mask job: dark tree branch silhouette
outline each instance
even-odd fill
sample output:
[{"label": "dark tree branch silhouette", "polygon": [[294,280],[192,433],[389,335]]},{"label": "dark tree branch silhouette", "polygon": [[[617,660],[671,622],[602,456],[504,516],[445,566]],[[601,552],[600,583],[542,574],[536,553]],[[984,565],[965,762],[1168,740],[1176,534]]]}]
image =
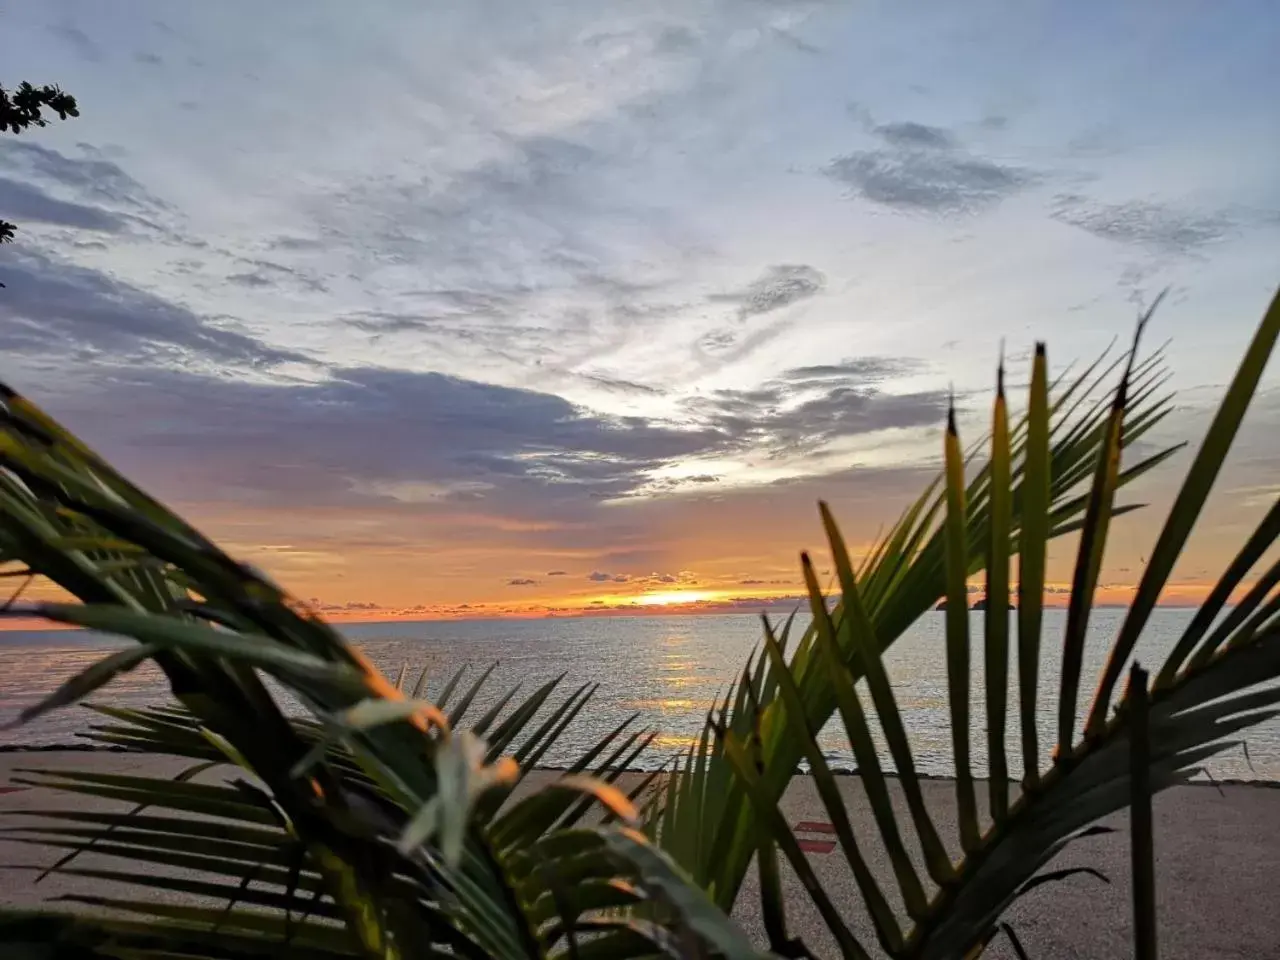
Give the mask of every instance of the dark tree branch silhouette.
[{"label": "dark tree branch silhouette", "polygon": [[[38,87],[23,81],[14,91],[10,92],[0,85],[0,133],[7,132],[19,134],[32,127],[43,127],[48,125],[49,121],[44,114],[46,110],[57,115],[60,120],[79,116],[78,106],[74,97],[53,85]],[[12,242],[16,231],[15,224],[0,219],[0,244]]]}]

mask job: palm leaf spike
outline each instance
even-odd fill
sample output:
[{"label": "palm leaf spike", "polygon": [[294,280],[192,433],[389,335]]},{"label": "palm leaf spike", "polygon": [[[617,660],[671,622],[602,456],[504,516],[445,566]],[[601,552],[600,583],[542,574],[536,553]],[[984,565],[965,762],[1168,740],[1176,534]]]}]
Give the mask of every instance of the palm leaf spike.
[{"label": "palm leaf spike", "polygon": [[[804,738],[805,755],[810,765],[810,772],[860,892],[874,923],[880,944],[889,955],[896,955],[902,946],[902,930],[860,851],[844,802],[812,728],[807,719],[799,690],[784,658],[767,617],[762,616],[765,634],[765,648],[778,678],[782,703],[798,735]],[[922,916],[927,906],[925,896],[898,835],[883,777],[877,766],[874,773],[859,761],[859,769],[865,780],[875,776],[877,789],[867,788],[877,819],[883,830],[886,818],[892,827],[891,836],[896,842],[889,850],[912,918]],[[820,635],[830,638],[835,632],[829,624],[819,629]],[[868,739],[866,746],[874,757],[874,747]],[[768,852],[772,856],[773,848],[770,843]],[[909,879],[903,884],[904,871]],[[762,888],[765,879],[762,868]]]},{"label": "palm leaf spike", "polygon": [[472,725],[472,729],[479,735],[485,735],[513,698],[518,694],[522,687],[521,683],[516,683],[494,702],[486,712]]},{"label": "palm leaf spike", "polygon": [[1139,321],[1124,372],[1114,394],[1110,412],[1104,428],[1102,448],[1099,452],[1080,536],[1063,640],[1059,703],[1057,759],[1069,757],[1073,747],[1079,687],[1087,629],[1105,549],[1118,477],[1130,379],[1142,332],[1151,314],[1149,309]]},{"label": "palm leaf spike", "polygon": [[1076,704],[1079,698],[1080,674],[1084,660],[1084,643],[1102,564],[1120,470],[1120,453],[1123,442],[1125,414],[1129,403],[1129,383],[1143,328],[1151,314],[1149,310],[1139,321],[1124,372],[1111,398],[1111,409],[1102,428],[1102,445],[1093,468],[1093,480],[1089,489],[1071,583],[1071,594],[1066,611],[1066,629],[1062,635],[1062,668],[1057,715],[1057,759],[1067,759],[1074,745]]},{"label": "palm leaf spike", "polygon": [[[1222,644],[1259,610],[1280,581],[1280,560],[1276,560],[1259,574],[1247,591],[1221,618],[1198,644],[1186,665],[1187,670],[1194,670],[1208,661]],[[1265,536],[1269,533],[1265,519],[1255,532],[1255,537],[1259,535]],[[1276,536],[1272,534],[1266,546],[1270,547]]]},{"label": "palm leaf spike", "polygon": [[984,667],[988,736],[989,780],[989,803],[992,821],[998,825],[1005,819],[1008,807],[1008,773],[1005,744],[1008,680],[1009,576],[1009,557],[1011,518],[1010,448],[1007,405],[1004,388],[1004,364],[1002,355],[997,374],[997,391],[993,416],[991,451],[991,525],[987,559],[985,629],[985,662]]},{"label": "palm leaf spike", "polygon": [[428,662],[423,666],[416,682],[410,695],[410,699],[422,699],[425,697],[430,670],[430,663]]},{"label": "palm leaf spike", "polygon": [[[1086,734],[1097,734],[1105,724],[1111,696],[1124,664],[1132,652],[1200,513],[1246,412],[1280,334],[1280,293],[1279,289],[1271,301],[1224,398],[1170,511],[1169,517],[1157,541],[1101,677],[1086,728]],[[1168,683],[1173,678],[1162,670],[1159,675]]]},{"label": "palm leaf spike", "polygon": [[[873,625],[867,613],[849,564],[845,543],[827,503],[818,504],[842,588],[842,615],[840,628],[849,633],[851,646],[856,651],[907,803],[930,877],[940,886],[953,879],[954,873],[949,857],[926,806],[907,734],[885,666],[881,659]],[[844,675],[839,646],[818,636],[818,642],[826,654],[826,667],[830,672],[855,757],[874,808],[878,798],[872,794],[881,782],[879,758],[868,735],[859,732],[866,724],[854,684]],[[891,805],[884,814],[877,813],[877,822],[910,912],[918,881],[903,848]],[[865,756],[858,756],[859,744],[865,744]],[[888,805],[887,792],[881,803]]]},{"label": "palm leaf spike", "polygon": [[[845,923],[800,847],[785,817],[766,791],[745,747],[735,732],[717,725],[713,731],[723,745],[723,755],[734,770],[753,810],[759,819],[751,824],[755,831],[766,830],[788,858],[799,880],[809,895],[840,948],[842,956],[854,960],[869,960],[869,955]],[[753,835],[752,843],[758,842]]]},{"label": "palm leaf spike", "polygon": [[1226,649],[1230,650],[1252,641],[1262,634],[1277,625],[1277,613],[1280,613],[1280,593],[1270,596],[1267,602],[1254,612],[1244,623],[1226,642]]},{"label": "palm leaf spike", "polygon": [[1019,536],[1017,625],[1018,630],[1019,706],[1024,771],[1023,784],[1029,790],[1039,778],[1039,759],[1036,707],[1039,699],[1038,678],[1046,554],[1049,533],[1050,487],[1050,408],[1046,351],[1043,342],[1035,345],[1026,424],[1026,439],[1022,489],[1023,506]]},{"label": "palm leaf spike", "polygon": [[1156,960],[1156,913],[1153,822],[1150,774],[1151,752],[1149,722],[1148,673],[1135,663],[1130,670],[1128,693],[1126,699],[1129,714],[1130,762],[1131,852],[1133,890],[1135,960]]},{"label": "palm leaf spike", "polygon": [[449,722],[451,726],[457,726],[475,698],[494,671],[499,665],[499,661],[495,660],[487,669],[476,678],[458,703],[449,713]]},{"label": "palm leaf spike", "polygon": [[1280,498],[1276,498],[1265,517],[1220,578],[1185,630],[1159,672],[1154,685],[1155,690],[1165,689],[1173,682],[1180,667],[1206,633],[1243,579],[1280,534]]},{"label": "palm leaf spike", "polygon": [[967,852],[976,848],[981,840],[970,760],[970,651],[967,583],[968,573],[968,532],[965,513],[965,490],[964,467],[955,420],[954,397],[949,408],[945,442],[945,460],[947,509],[945,523],[947,602],[946,621],[947,664],[958,817],[962,848]]},{"label": "palm leaf spike", "polygon": [[[791,952],[800,944],[788,935],[787,928],[786,903],[782,888],[776,844],[768,833],[763,831],[758,840],[757,863],[760,886],[760,901],[761,919],[772,951],[781,955]],[[762,751],[759,723],[760,710],[753,691],[749,686],[747,692],[753,703],[753,726],[747,744],[749,759],[758,775],[763,772]],[[766,643],[766,655],[771,659],[778,656],[776,641],[771,647]],[[790,718],[804,727],[803,708],[800,704],[800,713]],[[795,710],[796,705],[787,703],[788,712]],[[708,725],[714,721],[714,717],[708,717]],[[766,621],[766,631],[770,630]]]},{"label": "palm leaf spike", "polygon": [[447,705],[455,689],[469,666],[469,663],[463,662],[446,683],[439,696],[433,698],[437,706],[443,710]]},{"label": "palm leaf spike", "polygon": [[[722,815],[728,809],[740,815],[738,825],[745,831],[751,825],[743,813],[750,813],[740,805],[746,792],[725,755],[726,741],[721,732],[739,734],[752,727],[754,719],[748,716],[749,705],[757,702],[753,685],[756,681],[753,671],[757,651],[752,650],[733,691],[731,712],[723,712],[714,720],[708,765],[711,790],[703,794],[708,809]],[[738,830],[722,829],[717,832],[708,854],[708,864],[722,863],[728,851],[738,840]],[[668,843],[667,836],[662,836],[662,848],[677,855],[683,864],[701,868],[702,864],[694,863],[684,848]],[[682,815],[698,829],[700,812],[683,810]],[[794,617],[794,612],[788,619],[781,643],[785,645],[785,635]],[[668,802],[677,796],[672,790]],[[746,698],[749,691],[753,694],[751,701]]]}]

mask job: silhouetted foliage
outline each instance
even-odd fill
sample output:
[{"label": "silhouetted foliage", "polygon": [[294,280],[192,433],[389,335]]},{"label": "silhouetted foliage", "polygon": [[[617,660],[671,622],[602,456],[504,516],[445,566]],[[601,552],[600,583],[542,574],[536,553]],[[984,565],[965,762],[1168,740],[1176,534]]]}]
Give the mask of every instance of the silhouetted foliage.
[{"label": "silhouetted foliage", "polygon": [[[0,132],[19,134],[31,127],[46,127],[49,121],[44,114],[46,110],[57,115],[60,120],[79,116],[78,106],[74,97],[53,85],[36,87],[28,82],[23,82],[11,93],[0,85]],[[0,244],[12,241],[16,230],[15,225],[0,218]]]}]

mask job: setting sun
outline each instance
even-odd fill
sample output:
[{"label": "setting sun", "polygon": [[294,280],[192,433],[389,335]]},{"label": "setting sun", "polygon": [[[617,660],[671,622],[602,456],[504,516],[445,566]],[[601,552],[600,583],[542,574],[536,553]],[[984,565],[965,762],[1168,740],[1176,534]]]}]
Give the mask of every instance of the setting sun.
[{"label": "setting sun", "polygon": [[646,606],[662,606],[680,604],[705,602],[720,598],[721,594],[717,591],[697,590],[688,590],[686,591],[662,591],[643,594],[635,598],[635,603]]}]

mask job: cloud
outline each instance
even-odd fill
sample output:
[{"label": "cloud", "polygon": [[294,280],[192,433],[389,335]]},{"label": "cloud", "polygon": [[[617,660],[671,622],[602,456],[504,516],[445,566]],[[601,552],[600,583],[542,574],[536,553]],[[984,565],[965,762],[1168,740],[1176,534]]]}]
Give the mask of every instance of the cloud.
[{"label": "cloud", "polygon": [[100,62],[103,58],[102,52],[98,45],[93,42],[84,31],[69,23],[64,22],[47,27],[49,33],[65,43],[72,49],[79,58],[94,63]]},{"label": "cloud", "polygon": [[314,292],[326,292],[326,284],[305,271],[270,261],[259,259],[239,259],[238,263],[252,269],[231,274],[226,277],[227,282],[250,289],[272,288],[282,286],[295,287]]},{"label": "cloud", "polygon": [[654,572],[644,577],[639,578],[639,582],[651,585],[671,585],[680,584],[684,585],[696,583],[698,579],[694,572],[684,570],[673,573]]},{"label": "cloud", "polygon": [[[50,406],[82,432],[144,464],[183,496],[273,504],[389,504],[432,513],[482,508],[489,515],[533,517],[573,524],[590,516],[594,503],[637,494],[653,470],[728,441],[713,428],[663,425],[634,417],[610,417],[583,411],[558,396],[435,374],[361,368],[333,370],[319,382],[255,381],[203,376],[178,370],[132,367],[105,367],[93,377],[62,384]],[[0,317],[11,299],[0,299]]]},{"label": "cloud", "polygon": [[1231,218],[1223,213],[1201,214],[1154,201],[1136,200],[1112,204],[1098,202],[1077,194],[1062,194],[1055,198],[1052,215],[1054,219],[1086,231],[1100,238],[1123,244],[1144,247],[1166,254],[1187,254],[1221,241],[1229,236],[1237,226]]},{"label": "cloud", "polygon": [[655,387],[634,381],[617,378],[595,373],[584,373],[578,375],[583,379],[599,387],[613,392],[639,394],[651,396],[661,396],[664,391]]},{"label": "cloud", "polygon": [[318,598],[311,598],[310,605],[323,612],[335,613],[344,612],[370,612],[384,609],[379,603],[368,601],[351,601],[340,603],[333,603],[323,602]]},{"label": "cloud", "polygon": [[56,199],[35,186],[0,176],[0,217],[11,218],[19,223],[34,222],[111,233],[121,232],[126,224],[117,216],[98,208]]},{"label": "cloud", "polygon": [[782,375],[781,382],[788,385],[794,390],[831,382],[852,381],[865,384],[878,384],[890,379],[919,372],[922,366],[921,362],[910,358],[894,357],[860,357],[844,360],[838,363],[804,366],[788,370]]},{"label": "cloud", "polygon": [[827,175],[852,188],[854,194],[868,201],[899,209],[946,215],[974,214],[993,206],[1039,179],[1037,173],[1020,167],[1002,164],[966,151],[951,132],[943,128],[910,121],[898,121],[872,127],[870,132],[886,144],[882,147],[852,152],[836,158],[826,168]]},{"label": "cloud", "polygon": [[226,278],[227,282],[237,285],[252,288],[269,287],[274,285],[271,280],[267,279],[262,273],[254,272],[245,272],[229,275]]},{"label": "cloud", "polygon": [[167,363],[181,365],[205,362],[261,368],[288,362],[309,362],[306,357],[292,351],[272,347],[249,335],[220,328],[188,309],[127,284],[97,270],[76,266],[31,249],[21,248],[8,251],[0,262],[0,280],[7,288],[0,302],[0,349],[25,354],[69,355],[113,362]]},{"label": "cloud", "polygon": [[[566,136],[499,136],[498,150],[491,158],[462,169],[442,168],[432,174],[373,177],[346,185],[336,198],[328,189],[305,199],[308,215],[330,241],[349,238],[364,245],[349,252],[367,264],[432,262],[437,274],[465,277],[486,289],[535,270],[549,276],[570,274],[573,264],[600,264],[607,257],[600,238],[611,235],[609,224],[622,210],[603,198],[612,194],[602,184],[607,158],[592,146]],[[641,210],[633,213],[632,227],[643,231],[648,219]]]},{"label": "cloud", "polygon": [[892,207],[948,215],[973,214],[993,206],[1036,180],[1036,176],[1027,170],[976,157],[945,154],[932,151],[869,150],[851,153],[834,160],[826,170],[831,177],[853,188],[855,194],[869,201]]},{"label": "cloud", "polygon": [[814,267],[802,264],[782,264],[769,267],[763,275],[741,290],[736,292],[716,294],[709,298],[716,302],[739,304],[738,316],[742,319],[772,312],[813,297],[822,292],[826,283],[826,276]]},{"label": "cloud", "polygon": [[956,146],[956,141],[953,135],[944,128],[926,125],[910,121],[900,121],[881,125],[876,127],[873,132],[894,147],[920,148],[949,150]]},{"label": "cloud", "polygon": [[507,580],[507,586],[526,586],[537,585],[538,583],[537,579],[523,578],[515,578]]},{"label": "cloud", "polygon": [[626,583],[632,578],[628,575],[624,574],[615,574],[599,571],[594,571],[588,575],[586,579],[592,582],[602,583],[607,582]]},{"label": "cloud", "polygon": [[667,25],[660,30],[654,42],[655,52],[666,55],[680,55],[687,54],[697,49],[699,44],[697,36],[689,28],[679,25]]},{"label": "cloud", "polygon": [[25,178],[54,184],[76,193],[83,198],[120,206],[151,210],[161,208],[165,205],[115,162],[103,156],[101,151],[87,144],[78,144],[81,156],[72,156],[28,140],[9,139],[0,143],[0,167]]},{"label": "cloud", "polygon": [[[882,383],[917,366],[902,358],[861,358],[788,370],[757,390],[721,390],[684,406],[678,423],[593,413],[554,395],[432,373],[364,368],[323,369],[306,358],[214,324],[189,310],[95,272],[19,249],[0,273],[11,290],[0,302],[0,348],[21,355],[60,357],[69,345],[102,364],[99,373],[60,384],[58,403],[75,427],[150,464],[184,496],[264,503],[390,503],[434,512],[476,503],[489,515],[545,519],[570,526],[591,517],[594,503],[715,484],[720,475],[709,472],[656,481],[663,469],[692,459],[816,450],[835,438],[894,427],[938,422],[946,399],[934,393],[899,395],[883,392]],[[310,365],[309,381],[253,380],[199,375],[205,364],[268,371],[291,362]],[[132,412],[125,420],[107,414],[123,408]]]},{"label": "cloud", "polygon": [[940,423],[950,401],[945,391],[935,390],[896,394],[882,390],[885,381],[920,369],[920,362],[906,358],[869,357],[846,360],[840,363],[793,368],[754,389],[724,389],[687,401],[687,408],[704,422],[734,438],[737,448],[764,452],[773,457],[817,450],[836,440],[882,430],[922,427]]}]

